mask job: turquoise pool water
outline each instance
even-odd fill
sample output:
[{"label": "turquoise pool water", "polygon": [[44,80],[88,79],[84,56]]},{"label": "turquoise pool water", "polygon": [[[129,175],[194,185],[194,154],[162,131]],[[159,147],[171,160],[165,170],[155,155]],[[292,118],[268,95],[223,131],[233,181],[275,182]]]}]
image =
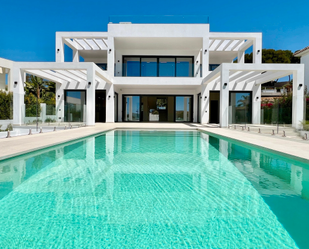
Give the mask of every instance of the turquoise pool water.
[{"label": "turquoise pool water", "polygon": [[206,248],[309,248],[309,169],[306,163],[299,162],[260,150],[244,147],[239,144],[194,131],[113,131],[101,135],[17,157],[0,162],[0,248]]}]

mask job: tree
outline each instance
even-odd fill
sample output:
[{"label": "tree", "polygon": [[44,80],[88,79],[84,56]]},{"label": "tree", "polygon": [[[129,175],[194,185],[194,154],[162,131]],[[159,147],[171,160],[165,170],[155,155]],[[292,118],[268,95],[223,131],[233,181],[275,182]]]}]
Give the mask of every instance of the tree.
[{"label": "tree", "polygon": [[[300,58],[296,57],[294,57],[293,52],[289,50],[281,50],[267,49],[263,49],[262,52],[262,63],[291,63],[295,64],[300,63]],[[246,54],[245,57],[245,63],[252,63],[253,56],[252,51],[250,54]]]},{"label": "tree", "polygon": [[26,83],[26,94],[30,94],[31,93],[35,95],[38,99],[40,99],[48,92],[55,92],[55,84],[54,82],[46,81],[36,76],[31,75],[27,75],[25,85]]}]

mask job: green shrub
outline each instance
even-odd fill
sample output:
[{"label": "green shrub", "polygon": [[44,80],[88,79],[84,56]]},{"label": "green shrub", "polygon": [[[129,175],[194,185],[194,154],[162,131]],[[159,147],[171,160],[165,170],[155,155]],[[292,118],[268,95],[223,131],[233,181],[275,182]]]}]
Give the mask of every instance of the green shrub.
[{"label": "green shrub", "polygon": [[56,122],[56,119],[46,118],[45,121],[45,123],[52,123]]},{"label": "green shrub", "polygon": [[7,131],[12,131],[13,129],[13,127],[11,123],[9,124],[8,124],[6,129],[4,130]]},{"label": "green shrub", "polygon": [[13,119],[13,93],[11,92],[7,93],[7,92],[0,91],[0,120],[1,120]]}]

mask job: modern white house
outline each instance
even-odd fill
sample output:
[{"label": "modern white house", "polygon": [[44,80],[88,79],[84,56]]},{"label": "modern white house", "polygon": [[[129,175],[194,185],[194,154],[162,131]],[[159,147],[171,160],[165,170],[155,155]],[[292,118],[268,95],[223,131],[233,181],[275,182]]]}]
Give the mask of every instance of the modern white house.
[{"label": "modern white house", "polygon": [[[0,66],[7,74],[9,90],[14,92],[14,124],[19,125],[23,124],[24,83],[26,73],[56,82],[56,112],[57,120],[67,122],[82,121],[89,125],[93,125],[97,122],[180,122],[217,123],[222,127],[237,123],[246,123],[259,124],[261,109],[261,85],[266,82],[293,74],[293,127],[298,128],[303,119],[304,65],[298,64],[262,64],[262,33],[252,33],[209,32],[208,16],[188,16],[180,17],[166,16],[160,17],[158,23],[150,17],[110,16],[107,32],[56,32],[55,62],[16,62],[0,59]],[[247,49],[253,49],[253,63],[244,63],[244,56]],[[72,61],[68,62],[66,49],[72,49]],[[237,58],[237,63],[232,62]]]}]

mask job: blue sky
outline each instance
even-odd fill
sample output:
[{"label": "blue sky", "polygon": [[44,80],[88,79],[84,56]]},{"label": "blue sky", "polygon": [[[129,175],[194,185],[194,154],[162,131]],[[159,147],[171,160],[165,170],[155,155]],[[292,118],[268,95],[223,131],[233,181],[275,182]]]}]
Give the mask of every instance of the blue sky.
[{"label": "blue sky", "polygon": [[309,45],[309,1],[303,0],[296,0],[292,1],[282,0],[234,1],[182,0],[158,0],[154,1],[140,0],[129,0],[105,1],[89,0],[85,1],[75,0],[11,0],[1,1],[0,28],[0,57],[18,61],[55,61],[55,31],[107,31],[108,16],[113,15],[208,15],[210,19],[210,30],[214,32],[263,32],[263,48],[284,49],[295,51]]}]

